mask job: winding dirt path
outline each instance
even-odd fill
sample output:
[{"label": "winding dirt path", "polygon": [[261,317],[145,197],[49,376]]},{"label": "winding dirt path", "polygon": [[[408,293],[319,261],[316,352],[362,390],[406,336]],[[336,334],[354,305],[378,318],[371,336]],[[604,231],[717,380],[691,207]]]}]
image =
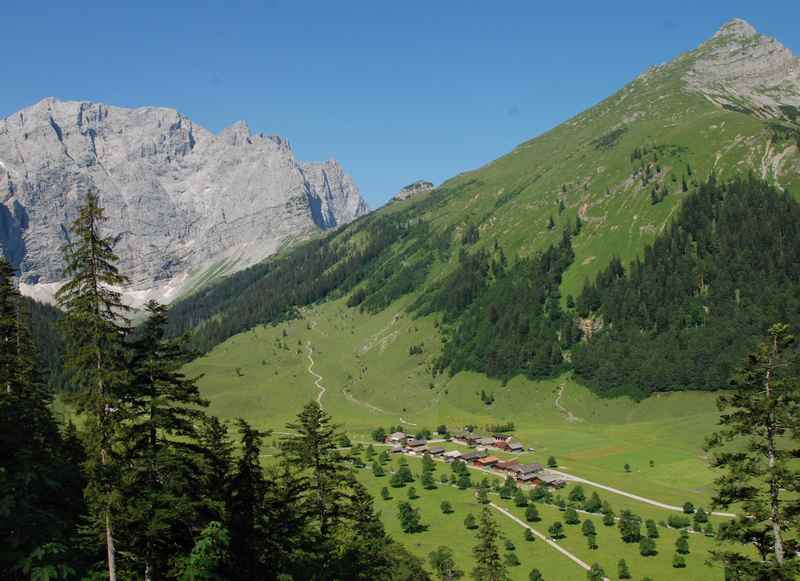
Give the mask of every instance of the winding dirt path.
[{"label": "winding dirt path", "polygon": [[316,400],[320,407],[324,409],[322,402],[322,398],[327,390],[322,384],[323,376],[315,372],[313,369],[315,363],[313,357],[313,351],[310,340],[306,343],[307,357],[309,361],[309,365],[307,369],[308,373],[315,378],[314,386],[319,390],[320,390]]},{"label": "winding dirt path", "polygon": [[562,406],[560,402],[564,392],[566,386],[563,383],[559,385],[559,391],[556,398],[554,403],[556,408],[562,413],[569,422],[580,422],[584,420],[576,416],[569,410]]}]

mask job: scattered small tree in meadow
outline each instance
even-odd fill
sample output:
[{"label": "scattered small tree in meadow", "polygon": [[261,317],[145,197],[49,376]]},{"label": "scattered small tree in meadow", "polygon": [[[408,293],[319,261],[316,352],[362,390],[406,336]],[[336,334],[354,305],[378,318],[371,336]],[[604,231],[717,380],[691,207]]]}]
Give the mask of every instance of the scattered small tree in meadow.
[{"label": "scattered small tree in meadow", "polygon": [[414,500],[418,498],[420,498],[419,497],[414,486],[413,488],[413,486],[408,489],[407,495],[409,500]]},{"label": "scattered small tree in meadow", "polygon": [[707,512],[702,507],[698,507],[696,511],[693,519],[695,524],[695,530],[700,530],[700,527],[696,526],[696,525],[700,524],[704,524],[708,522],[708,516]]},{"label": "scattered small tree in meadow", "polygon": [[537,508],[534,504],[530,504],[526,509],[525,515],[527,522],[539,522],[541,519]]},{"label": "scattered small tree in meadow", "polygon": [[657,555],[656,545],[655,540],[645,536],[640,538],[639,545],[639,551],[641,555],[645,557]]},{"label": "scattered small tree in meadow", "polygon": [[373,461],[372,466],[372,472],[375,477],[381,477],[385,476],[385,472],[384,470],[379,463]]},{"label": "scattered small tree in meadow", "polygon": [[427,490],[432,490],[437,488],[432,472],[428,471],[422,473],[421,479],[421,483],[423,487]]},{"label": "scattered small tree in meadow", "polygon": [[414,482],[414,478],[412,473],[410,469],[407,464],[401,464],[398,469],[396,473],[402,478],[403,483],[409,483]]},{"label": "scattered small tree in meadow", "polygon": [[348,436],[344,433],[340,433],[337,439],[337,445],[342,448],[350,448],[352,445],[351,441]]},{"label": "scattered small tree in meadow", "polygon": [[482,486],[478,489],[477,496],[478,503],[483,504],[488,504],[490,501],[488,495],[488,490]]},{"label": "scattered small tree in meadow", "polygon": [[529,581],[544,581],[544,577],[538,569],[534,568],[535,569],[532,569],[529,575]]},{"label": "scattered small tree in meadow", "polygon": [[398,471],[392,474],[389,482],[392,487],[396,488],[405,487],[405,481],[403,477]]},{"label": "scattered small tree in meadow", "polygon": [[386,433],[383,427],[379,427],[373,430],[371,434],[374,441],[378,442],[383,443],[386,437]]},{"label": "scattered small tree in meadow", "polygon": [[464,522],[465,527],[469,530],[473,530],[477,528],[477,522],[473,514],[470,513],[465,517]]},{"label": "scattered small tree in meadow", "polygon": [[464,573],[462,570],[458,569],[455,563],[452,550],[448,547],[444,546],[440,546],[436,550],[429,553],[429,561],[431,568],[436,576],[441,581],[455,581],[463,577]]},{"label": "scattered small tree in meadow", "polygon": [[715,530],[713,524],[710,522],[706,524],[706,525],[703,532],[705,536],[710,537],[714,537],[715,535]]},{"label": "scattered small tree in meadow", "polygon": [[555,227],[555,222],[552,216],[553,215],[551,215],[548,220],[548,222],[547,226],[548,230],[553,230]]},{"label": "scattered small tree in meadow", "polygon": [[580,518],[577,512],[574,508],[568,507],[565,512],[564,517],[566,524],[572,525],[576,525],[580,523]]},{"label": "scattered small tree in meadow", "polygon": [[556,468],[559,466],[555,457],[551,455],[548,459],[547,462],[547,466],[550,468]]},{"label": "scattered small tree in meadow", "polygon": [[564,529],[563,525],[560,521],[556,521],[547,529],[552,539],[556,540],[560,539],[565,538]]},{"label": "scattered small tree in meadow", "polygon": [[650,468],[654,468],[655,464],[654,460],[650,459],[652,460],[649,460],[649,464]]},{"label": "scattered small tree in meadow", "polygon": [[629,463],[625,463],[624,466],[624,470],[626,473],[630,473],[631,471],[631,467]]},{"label": "scattered small tree in meadow", "polygon": [[472,485],[470,477],[468,473],[462,473],[459,477],[457,481],[457,485],[459,489],[464,490],[468,488]]},{"label": "scattered small tree in meadow", "polygon": [[694,505],[690,502],[689,503],[688,501],[684,503],[683,508],[683,512],[686,514],[693,514],[695,511]]},{"label": "scattered small tree in meadow", "polygon": [[388,463],[390,459],[389,454],[386,450],[383,450],[379,455],[379,462],[383,465],[384,465]]},{"label": "scattered small tree in meadow", "polygon": [[504,557],[504,564],[509,567],[513,567],[520,566],[521,562],[515,552],[507,552]]},{"label": "scattered small tree in meadow", "polygon": [[554,502],[557,507],[558,507],[560,511],[565,511],[567,507],[567,504],[564,498],[559,495],[557,495]]},{"label": "scattered small tree in meadow", "polygon": [[586,498],[584,490],[582,486],[578,484],[571,489],[568,495],[568,499],[572,502],[578,503],[582,503]]},{"label": "scattered small tree in meadow", "polygon": [[371,460],[375,455],[375,449],[373,445],[369,444],[366,449],[366,457]]},{"label": "scattered small tree in meadow", "polygon": [[591,567],[587,574],[587,581],[603,581],[606,575],[604,570],[598,563],[594,563]]},{"label": "scattered small tree in meadow", "polygon": [[623,541],[627,543],[631,543],[638,542],[641,537],[641,519],[630,511],[628,510],[623,510],[618,523],[618,527]]},{"label": "scattered small tree in meadow", "polygon": [[521,489],[517,489],[514,493],[514,502],[515,506],[520,507],[526,507],[528,504],[528,499],[525,494]]},{"label": "scattered small tree in meadow", "polygon": [[690,520],[688,517],[681,515],[670,515],[667,520],[668,524],[671,528],[681,529],[686,528],[690,526]]},{"label": "scattered small tree in meadow", "polygon": [[587,519],[583,523],[581,527],[582,535],[586,536],[590,534],[596,534],[596,529],[594,524],[591,520]]},{"label": "scattered small tree in meadow", "polygon": [[593,492],[591,496],[585,502],[583,508],[586,511],[592,513],[597,513],[601,511],[602,507],[602,503],[600,498],[597,492]]},{"label": "scattered small tree in meadow", "polygon": [[620,559],[617,566],[618,576],[620,580],[628,579],[632,578],[630,571],[625,559]]},{"label": "scattered small tree in meadow", "polygon": [[450,479],[449,478],[447,474],[443,472],[440,477],[440,482],[443,484],[448,484]]},{"label": "scattered small tree in meadow", "polygon": [[413,508],[411,504],[407,502],[400,502],[398,505],[398,518],[399,518],[402,530],[406,533],[415,533],[424,530],[424,526],[422,524],[419,509]]},{"label": "scattered small tree in meadow", "polygon": [[684,529],[681,533],[675,544],[677,553],[684,555],[689,554],[690,550],[689,547],[688,534]]},{"label": "scattered small tree in meadow", "polygon": [[648,519],[645,523],[646,532],[648,537],[655,539],[660,537],[659,532],[656,524],[654,520]]},{"label": "scattered small tree in meadow", "polygon": [[391,495],[388,488],[384,486],[381,490],[381,496],[384,500],[388,500],[391,499]]},{"label": "scattered small tree in meadow", "polygon": [[602,521],[603,525],[609,527],[615,525],[616,521],[615,515],[613,511],[609,511],[604,513]]},{"label": "scattered small tree in meadow", "polygon": [[532,488],[529,492],[529,497],[532,502],[542,502],[546,503],[552,501],[552,494],[549,489],[545,486],[537,486]]},{"label": "scattered small tree in meadow", "polygon": [[672,568],[685,568],[686,564],[685,557],[679,553],[675,553],[673,557],[672,564]]},{"label": "scattered small tree in meadow", "polygon": [[454,512],[453,508],[450,502],[446,500],[443,500],[440,505],[440,508],[443,514],[450,514]]},{"label": "scattered small tree in meadow", "polygon": [[511,499],[514,493],[518,489],[515,480],[510,476],[508,476],[500,490],[500,494],[501,498],[506,499]]},{"label": "scattered small tree in meadow", "polygon": [[448,435],[449,432],[447,426],[443,424],[439,424],[441,425],[437,426],[436,431],[440,436],[444,436]]},{"label": "scattered small tree in meadow", "polygon": [[506,539],[504,543],[505,549],[508,551],[514,551],[516,548],[512,540],[510,539]]},{"label": "scattered small tree in meadow", "polygon": [[526,541],[530,542],[534,542],[536,539],[536,537],[532,530],[526,527],[524,537]]},{"label": "scattered small tree in meadow", "polygon": [[423,472],[428,471],[432,472],[436,469],[434,461],[429,454],[424,454],[422,460],[422,468]]}]

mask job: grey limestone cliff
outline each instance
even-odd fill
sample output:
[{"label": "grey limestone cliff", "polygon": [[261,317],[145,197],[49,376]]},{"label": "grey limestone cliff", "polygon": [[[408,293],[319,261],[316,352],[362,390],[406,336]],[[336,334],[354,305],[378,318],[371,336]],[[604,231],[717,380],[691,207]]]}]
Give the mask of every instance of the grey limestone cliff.
[{"label": "grey limestone cliff", "polygon": [[346,223],[368,211],[356,185],[336,161],[308,163],[296,160],[285,138],[254,133],[241,121],[215,135],[173,109],[150,107],[131,109],[86,102],[65,102],[49,98],[0,121],[0,246],[20,270],[23,291],[46,299],[63,280],[61,248],[68,239],[70,226],[87,191],[97,191],[109,217],[108,232],[117,234],[121,269],[131,278],[131,287],[124,290],[133,304],[152,297],[167,301],[198,282],[252,265],[292,241]]}]

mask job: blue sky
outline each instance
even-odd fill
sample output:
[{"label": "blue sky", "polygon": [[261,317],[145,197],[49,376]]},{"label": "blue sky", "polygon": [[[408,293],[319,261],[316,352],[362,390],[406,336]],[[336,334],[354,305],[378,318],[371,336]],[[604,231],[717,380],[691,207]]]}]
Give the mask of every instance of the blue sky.
[{"label": "blue sky", "polygon": [[5,116],[46,96],[100,101],[123,106],[156,105],[174,107],[214,132],[242,118],[256,131],[280,134],[290,140],[298,158],[310,160],[338,159],[353,176],[372,207],[379,206],[402,186],[419,178],[438,183],[460,172],[478,167],[604,98],[651,65],[664,62],[704,41],[731,17],[743,17],[763,33],[776,37],[796,53],[800,52],[800,1],[632,2],[547,2],[443,0],[363,1],[186,2],[175,0],[123,2],[4,1],[0,52],[0,116]]}]

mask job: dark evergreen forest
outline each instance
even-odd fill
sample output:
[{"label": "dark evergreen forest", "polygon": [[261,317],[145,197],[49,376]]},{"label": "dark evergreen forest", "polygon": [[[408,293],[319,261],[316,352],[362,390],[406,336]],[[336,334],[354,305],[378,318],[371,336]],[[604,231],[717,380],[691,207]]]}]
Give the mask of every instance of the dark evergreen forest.
[{"label": "dark evergreen forest", "polygon": [[719,184],[713,177],[687,198],[672,225],[627,268],[616,258],[592,283],[588,283],[577,300],[577,315],[591,317],[602,323],[602,329],[574,349],[572,357],[576,375],[600,392],[635,391],[642,393],[667,390],[728,388],[734,368],[774,321],[788,322],[796,333],[800,328],[800,204],[787,193],[781,192],[753,176]]}]

